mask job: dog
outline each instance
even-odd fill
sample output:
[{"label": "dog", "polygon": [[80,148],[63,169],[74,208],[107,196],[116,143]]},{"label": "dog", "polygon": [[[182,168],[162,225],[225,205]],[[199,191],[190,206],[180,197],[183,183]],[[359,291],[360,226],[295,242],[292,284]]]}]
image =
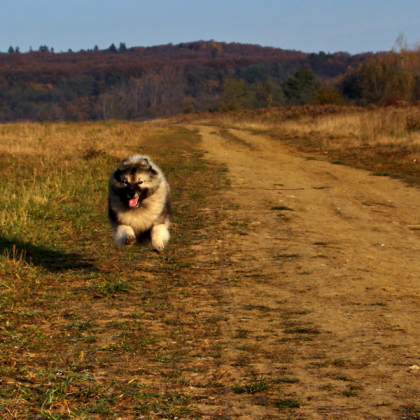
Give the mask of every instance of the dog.
[{"label": "dog", "polygon": [[108,209],[110,223],[114,233],[114,240],[119,247],[136,243],[151,242],[155,251],[162,252],[170,238],[169,230],[171,222],[171,198],[169,185],[162,171],[148,156],[140,155],[134,155],[122,161],[120,165],[112,172],[109,183],[109,192]]}]

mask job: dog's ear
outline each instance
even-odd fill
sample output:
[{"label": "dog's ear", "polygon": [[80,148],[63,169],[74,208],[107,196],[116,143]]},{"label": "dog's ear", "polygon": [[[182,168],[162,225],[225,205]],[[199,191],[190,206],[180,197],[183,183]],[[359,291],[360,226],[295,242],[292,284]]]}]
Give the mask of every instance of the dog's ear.
[{"label": "dog's ear", "polygon": [[119,182],[121,182],[121,176],[122,172],[121,167],[123,165],[119,165],[121,166],[117,168],[114,172],[114,179],[115,179]]},{"label": "dog's ear", "polygon": [[150,162],[148,158],[141,158],[143,159],[139,162],[139,166],[140,166],[142,170],[151,172],[154,176],[155,175],[159,172],[155,170],[152,163]]},{"label": "dog's ear", "polygon": [[138,166],[143,170],[149,170],[151,166],[149,160],[147,158],[143,158],[138,162]]},{"label": "dog's ear", "polygon": [[128,158],[126,159],[124,159],[120,164],[117,170],[121,171],[125,169],[130,163]]}]

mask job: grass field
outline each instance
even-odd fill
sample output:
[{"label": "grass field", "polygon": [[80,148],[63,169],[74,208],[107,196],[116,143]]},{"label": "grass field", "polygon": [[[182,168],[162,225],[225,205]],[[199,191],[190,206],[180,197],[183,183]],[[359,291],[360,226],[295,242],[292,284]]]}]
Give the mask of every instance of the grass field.
[{"label": "grass field", "polygon": [[[207,283],[206,269],[197,266],[197,245],[203,246],[209,238],[241,229],[240,222],[224,226],[222,213],[203,211],[209,207],[229,210],[230,203],[221,200],[220,192],[230,187],[226,167],[211,164],[201,150],[199,136],[193,131],[174,125],[169,120],[151,123],[106,122],[102,123],[14,124],[0,126],[1,186],[0,220],[2,226],[0,244],[0,419],[69,419],[200,418],[196,407],[202,398],[229,392],[233,395],[262,393],[296,380],[292,378],[254,378],[250,383],[233,383],[226,389],[215,375],[210,381],[210,372],[217,364],[224,347],[220,324],[223,320],[217,308],[223,296],[220,285]],[[371,168],[377,175],[392,174],[417,184],[420,178],[420,152],[415,109],[326,113],[322,115],[278,115],[271,111],[266,114],[182,117],[176,121],[191,122],[191,118],[228,127],[239,125],[273,136],[324,159]],[[150,154],[167,175],[173,194],[174,221],[171,244],[163,255],[154,254],[151,249],[137,247],[121,250],[115,249],[106,214],[107,183],[110,173],[122,158],[135,153]],[[299,407],[299,400],[278,399],[278,407]],[[378,127],[378,121],[385,118],[391,127]],[[200,392],[190,393],[192,377]],[[271,309],[251,305],[249,309],[257,312]],[[200,302],[206,301],[206,312],[200,311]],[[247,335],[245,331],[238,331],[237,340]],[[201,383],[199,375],[208,378]]]},{"label": "grass field", "polygon": [[[158,413],[165,418],[180,418],[194,411],[181,365],[189,346],[183,345],[191,339],[198,340],[217,335],[217,320],[195,320],[195,313],[185,313],[181,301],[197,284],[196,273],[191,271],[192,244],[202,238],[217,220],[201,217],[197,207],[202,207],[226,182],[224,167],[213,167],[206,162],[197,148],[198,138],[194,132],[155,125],[112,122],[101,124],[59,124],[55,125],[18,124],[1,127],[1,193],[0,216],[2,225],[0,267],[0,354],[1,360],[0,419],[115,418],[126,413]],[[166,173],[173,191],[174,224],[171,248],[164,256],[153,254],[151,250],[137,247],[119,252],[112,242],[106,214],[107,183],[110,173],[122,157],[138,152],[152,155]],[[144,382],[141,378],[143,371],[151,372],[153,380]],[[215,325],[208,332],[206,324]],[[217,348],[212,350],[216,358]]]}]

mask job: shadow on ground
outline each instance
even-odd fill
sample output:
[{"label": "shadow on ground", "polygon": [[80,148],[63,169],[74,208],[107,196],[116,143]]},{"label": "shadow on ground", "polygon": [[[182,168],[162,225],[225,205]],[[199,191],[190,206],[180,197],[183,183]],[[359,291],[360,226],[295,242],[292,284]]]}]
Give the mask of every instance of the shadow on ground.
[{"label": "shadow on ground", "polygon": [[51,272],[59,272],[69,270],[87,270],[98,271],[97,267],[93,264],[93,260],[84,257],[75,253],[68,253],[35,245],[31,243],[18,240],[13,240],[0,236],[0,252],[11,260],[22,261],[33,265],[42,267]]}]

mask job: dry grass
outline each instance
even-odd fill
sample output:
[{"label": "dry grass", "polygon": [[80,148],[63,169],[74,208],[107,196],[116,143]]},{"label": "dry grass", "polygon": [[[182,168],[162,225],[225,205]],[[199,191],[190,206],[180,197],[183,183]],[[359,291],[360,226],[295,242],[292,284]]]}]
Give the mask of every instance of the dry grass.
[{"label": "dry grass", "polygon": [[118,154],[118,157],[123,157],[132,152],[134,147],[159,130],[159,123],[131,123],[120,121],[110,121],[102,124],[88,122],[84,123],[62,123],[58,124],[44,123],[21,123],[5,124],[0,126],[0,154],[17,155],[28,155],[40,157],[77,157],[90,150],[103,150],[108,153]]},{"label": "dry grass", "polygon": [[[409,131],[407,128],[407,119],[412,116],[411,112],[404,109],[392,108],[385,108],[363,112],[347,113],[335,115],[328,115],[315,118],[303,118],[298,121],[288,121],[283,123],[282,129],[286,132],[301,136],[315,135],[322,138],[323,147],[327,147],[337,149],[345,149],[357,147],[367,147],[388,146],[393,145],[403,147],[412,147],[417,150],[420,145],[420,133],[416,131]],[[420,112],[417,117],[420,119]]]},{"label": "dry grass", "polygon": [[[288,135],[303,136],[313,135],[322,136],[322,140],[325,147],[335,147],[339,148],[386,145],[394,144],[404,146],[408,144],[418,146],[420,142],[420,109],[416,107],[367,108],[328,106],[310,106],[306,107],[282,108],[270,110],[249,111],[235,113],[215,114],[212,118],[211,114],[205,114],[203,122],[213,121],[219,125],[225,126],[280,133]],[[343,143],[334,139],[346,139]]]}]

